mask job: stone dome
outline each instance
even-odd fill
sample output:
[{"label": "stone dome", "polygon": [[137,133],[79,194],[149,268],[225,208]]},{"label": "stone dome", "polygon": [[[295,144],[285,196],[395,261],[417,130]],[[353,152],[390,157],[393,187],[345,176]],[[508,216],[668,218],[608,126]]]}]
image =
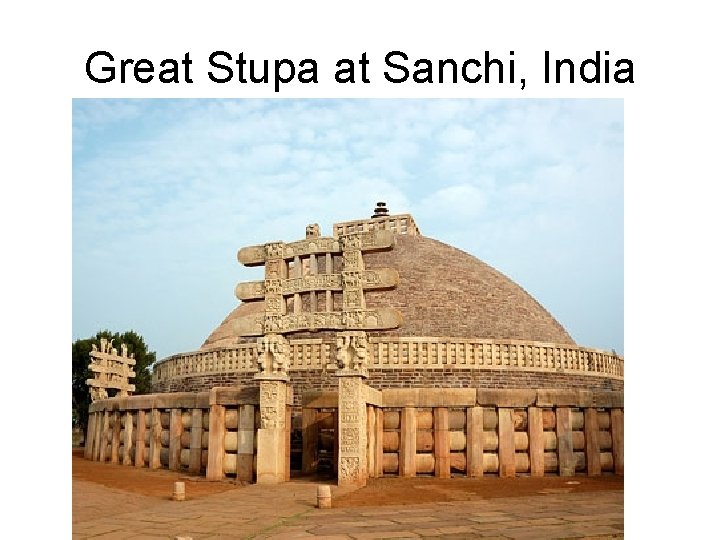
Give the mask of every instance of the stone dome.
[{"label": "stone dome", "polygon": [[[529,294],[506,276],[469,254],[439,241],[419,235],[397,234],[395,248],[389,251],[366,253],[363,257],[367,269],[390,267],[399,271],[400,281],[396,289],[364,291],[367,307],[394,307],[402,313],[403,323],[398,329],[370,332],[369,335],[429,337],[450,337],[480,339],[519,340],[575,345],[574,341],[560,323]],[[245,315],[262,312],[264,305],[263,301],[241,302],[203,342],[202,349],[231,346],[238,343],[238,338],[233,335],[233,320]],[[303,333],[289,334],[289,337],[330,337],[330,332]],[[335,306],[341,301],[339,293],[335,300]]]}]

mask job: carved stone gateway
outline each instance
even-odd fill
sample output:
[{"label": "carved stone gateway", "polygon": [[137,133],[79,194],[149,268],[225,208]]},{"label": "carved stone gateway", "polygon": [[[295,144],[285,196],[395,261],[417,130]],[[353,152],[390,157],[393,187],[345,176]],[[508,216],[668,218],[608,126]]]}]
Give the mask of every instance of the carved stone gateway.
[{"label": "carved stone gateway", "polygon": [[130,395],[135,389],[135,385],[129,383],[129,378],[135,376],[132,366],[136,364],[133,352],[128,356],[127,344],[121,344],[121,351],[119,355],[117,349],[112,346],[112,340],[108,341],[105,337],[100,339],[100,350],[94,343],[90,353],[91,361],[88,368],[94,373],[94,378],[85,380],[89,388],[92,402],[108,398],[108,389],[117,390],[116,397],[124,397]]},{"label": "carved stone gateway", "polygon": [[[379,230],[347,234],[337,238],[319,236],[319,228],[314,224],[307,227],[307,239],[291,243],[277,242],[243,248],[238,253],[238,261],[247,266],[265,265],[265,281],[244,282],[237,285],[235,292],[239,300],[265,300],[265,313],[258,315],[249,315],[237,320],[234,327],[236,335],[249,337],[267,334],[284,334],[301,331],[328,330],[373,330],[397,328],[403,320],[399,311],[389,308],[367,309],[363,290],[395,287],[399,280],[398,271],[389,268],[365,270],[362,257],[363,251],[387,250],[394,246],[394,236],[391,231]],[[332,292],[342,292],[342,310],[333,310]],[[338,272],[333,272],[333,255],[342,255],[342,269]],[[310,296],[309,310],[303,310],[302,294]],[[325,273],[318,273],[318,259],[323,262]],[[325,309],[317,309],[324,296]],[[292,314],[287,308],[292,302]]]},{"label": "carved stone gateway", "polygon": [[[367,335],[365,330],[397,328],[403,320],[398,310],[387,308],[367,309],[364,290],[396,287],[399,280],[398,271],[388,268],[365,270],[362,252],[392,249],[395,241],[393,232],[381,229],[348,233],[337,237],[322,237],[317,223],[306,227],[306,239],[290,243],[274,242],[244,248],[238,251],[238,262],[248,266],[265,265],[265,280],[241,283],[236,286],[236,297],[242,301],[264,300],[265,310],[261,315],[249,315],[237,320],[234,328],[236,335],[246,337],[257,336],[257,353],[258,371],[254,378],[260,381],[260,405],[261,423],[258,434],[257,483],[276,483],[284,480],[288,465],[283,451],[286,432],[286,384],[288,380],[289,344],[284,334],[301,331],[338,330],[336,357],[339,381],[338,428],[338,484],[364,484],[367,477],[366,418]],[[342,308],[336,311],[333,299],[333,293],[342,293]],[[332,265],[339,254],[342,258],[341,268],[335,272]]]}]

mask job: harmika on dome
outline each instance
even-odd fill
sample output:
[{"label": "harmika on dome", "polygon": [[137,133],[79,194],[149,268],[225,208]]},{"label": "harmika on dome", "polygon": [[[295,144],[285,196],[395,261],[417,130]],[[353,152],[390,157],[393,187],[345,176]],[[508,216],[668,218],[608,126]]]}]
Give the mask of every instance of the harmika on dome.
[{"label": "harmika on dome", "polygon": [[[308,225],[304,239],[246,247],[237,252],[240,264],[265,267],[264,280],[237,284],[235,293],[241,303],[207,339],[198,351],[173,355],[157,363],[153,373],[154,395],[129,396],[132,360],[105,345],[93,353],[94,385],[103,388],[91,405],[85,456],[96,460],[183,471],[216,480],[226,478],[263,483],[285,482],[293,472],[334,474],[339,485],[364,485],[369,477],[430,475],[438,476],[595,475],[624,473],[623,359],[612,353],[579,347],[553,317],[517,284],[477,259],[450,246],[422,236],[411,215],[391,215],[381,202],[370,219],[334,224],[333,236],[321,236],[318,225]],[[119,391],[107,399],[106,389]]]}]

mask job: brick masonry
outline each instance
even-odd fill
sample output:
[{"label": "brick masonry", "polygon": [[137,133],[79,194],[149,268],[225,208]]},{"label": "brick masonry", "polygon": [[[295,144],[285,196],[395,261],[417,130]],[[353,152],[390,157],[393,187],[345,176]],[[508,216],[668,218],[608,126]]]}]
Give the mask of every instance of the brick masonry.
[{"label": "brick masonry", "polygon": [[[372,387],[377,389],[398,388],[550,388],[623,391],[624,384],[622,380],[593,376],[586,376],[555,373],[519,372],[480,370],[467,370],[446,368],[438,369],[397,369],[371,370],[367,382]],[[218,386],[257,386],[258,382],[253,379],[254,373],[216,373],[214,374],[173,379],[156,384],[153,388],[153,392],[192,392],[205,391]],[[337,390],[338,383],[333,371],[325,370],[300,370],[290,372],[290,382],[294,391],[294,407],[300,407],[303,393],[308,391]]]}]

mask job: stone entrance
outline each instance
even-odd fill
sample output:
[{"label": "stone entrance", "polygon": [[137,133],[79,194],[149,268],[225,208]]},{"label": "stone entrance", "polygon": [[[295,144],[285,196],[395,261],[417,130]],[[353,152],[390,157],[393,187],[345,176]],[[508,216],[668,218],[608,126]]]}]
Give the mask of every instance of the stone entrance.
[{"label": "stone entrance", "polygon": [[[260,384],[261,426],[258,433],[257,483],[274,483],[289,479],[290,441],[286,442],[287,452],[280,451],[290,420],[284,416],[289,347],[285,334],[304,331],[337,330],[335,361],[337,365],[338,391],[333,438],[333,470],[338,474],[338,484],[364,485],[367,475],[367,402],[369,390],[363,381],[367,378],[367,330],[398,328],[402,319],[398,310],[390,308],[367,309],[365,301],[364,289],[391,288],[398,284],[398,272],[389,268],[365,270],[362,252],[392,249],[395,239],[392,231],[381,229],[348,233],[330,237],[322,237],[318,226],[313,224],[306,227],[306,239],[291,243],[277,242],[243,248],[238,253],[238,261],[247,266],[265,265],[265,281],[240,283],[235,290],[239,300],[264,300],[264,314],[245,316],[236,321],[235,332],[240,337],[257,336],[257,356],[258,372],[254,377]],[[303,422],[307,453],[303,452],[303,471],[317,471],[319,442],[313,407],[306,407]],[[335,310],[332,295],[335,290],[342,293],[341,310]],[[339,272],[333,272],[333,256],[341,255]],[[324,273],[319,273],[321,260]]]}]

